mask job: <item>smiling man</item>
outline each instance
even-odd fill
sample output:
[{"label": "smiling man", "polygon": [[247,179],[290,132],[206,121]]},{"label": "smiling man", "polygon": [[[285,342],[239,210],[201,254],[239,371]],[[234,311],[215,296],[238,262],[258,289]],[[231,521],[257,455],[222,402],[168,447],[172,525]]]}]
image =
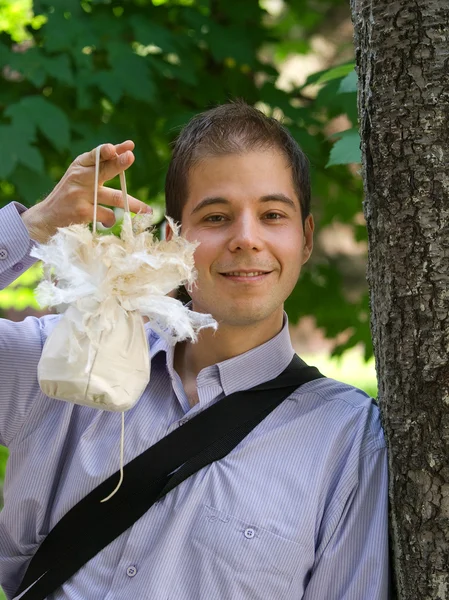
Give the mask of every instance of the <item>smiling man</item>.
[{"label": "smiling man", "polygon": [[[87,562],[52,595],[53,599],[141,598],[181,600],[384,600],[388,598],[387,471],[386,450],[376,405],[359,389],[322,377],[301,385],[224,457],[193,474],[155,504],[136,523]],[[181,224],[182,236],[200,242],[194,257],[198,276],[191,293],[192,309],[213,315],[219,324],[218,331],[202,330],[197,344],[183,343],[171,348],[148,328],[153,377],[138,403],[126,413],[127,462],[223,398],[276,378],[289,364],[294,354],[283,307],[312,251],[314,223],[310,211],[310,189],[307,159],[285,127],[240,101],[221,106],[196,116],[182,131],[175,146],[166,182],[167,213]],[[37,384],[36,369],[45,338],[58,317],[52,316],[17,323],[0,322],[0,440],[11,448],[5,508],[0,517],[0,582],[12,598],[31,558],[45,537],[71,507],[115,471],[116,461],[117,420],[114,415],[44,397]],[[3,285],[14,279],[19,262],[24,268],[33,262],[27,255],[34,240],[45,241],[57,226],[92,220],[93,151],[78,158],[46,200],[27,211],[15,204],[0,211],[0,245],[7,254],[0,275]],[[102,183],[133,163],[132,142],[102,147]],[[103,205],[120,205],[120,197],[101,187]],[[100,219],[111,225],[113,215],[103,206]],[[129,198],[134,211],[142,205]]]},{"label": "smiling man", "polygon": [[181,217],[183,232],[188,239],[200,241],[195,257],[198,280],[191,293],[193,310],[213,314],[219,324],[218,332],[202,332],[202,344],[183,344],[178,346],[175,356],[176,370],[194,395],[191,399],[195,404],[195,380],[202,368],[231,358],[263,344],[281,331],[283,324],[283,304],[297,282],[302,264],[309,258],[312,247],[313,220],[310,214],[303,221],[301,206],[294,188],[291,169],[281,151],[274,147],[235,154],[205,158],[189,171],[188,193]]}]

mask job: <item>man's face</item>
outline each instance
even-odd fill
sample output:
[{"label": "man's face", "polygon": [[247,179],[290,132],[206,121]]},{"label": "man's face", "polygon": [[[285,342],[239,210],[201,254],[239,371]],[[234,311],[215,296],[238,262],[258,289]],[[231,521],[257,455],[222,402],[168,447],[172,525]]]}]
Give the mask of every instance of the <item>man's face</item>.
[{"label": "man's face", "polygon": [[312,250],[313,220],[309,215],[303,230],[299,201],[293,187],[291,168],[287,166],[285,157],[275,150],[229,155],[205,159],[190,171],[188,181],[188,197],[182,213],[182,233],[188,240],[201,242],[195,253],[195,263],[198,274],[197,281],[191,293],[193,309],[199,312],[211,313],[221,325],[242,327],[264,323],[268,327],[278,328],[282,322],[283,304],[295,286],[302,266],[308,259]]}]

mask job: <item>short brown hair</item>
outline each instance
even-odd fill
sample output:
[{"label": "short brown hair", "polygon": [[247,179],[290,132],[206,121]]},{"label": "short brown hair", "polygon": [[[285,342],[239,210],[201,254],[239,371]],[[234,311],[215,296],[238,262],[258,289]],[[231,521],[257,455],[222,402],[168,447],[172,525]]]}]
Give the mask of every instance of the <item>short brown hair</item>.
[{"label": "short brown hair", "polygon": [[303,224],[310,211],[310,180],[308,159],[290,133],[281,123],[242,101],[237,101],[218,106],[195,116],[182,130],[175,143],[172,158],[168,169],[165,186],[166,204],[166,213],[176,221],[181,222],[182,211],[188,195],[188,175],[190,170],[203,159],[230,154],[242,154],[249,151],[277,148],[284,154],[293,173],[293,185],[300,202]]}]

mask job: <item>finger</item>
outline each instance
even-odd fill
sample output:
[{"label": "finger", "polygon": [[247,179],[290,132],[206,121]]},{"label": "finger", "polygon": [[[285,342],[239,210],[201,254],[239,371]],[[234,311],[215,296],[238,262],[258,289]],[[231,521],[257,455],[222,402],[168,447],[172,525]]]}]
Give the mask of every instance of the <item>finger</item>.
[{"label": "finger", "polygon": [[[134,142],[132,140],[128,140],[121,143],[114,145],[110,143],[101,144],[100,155],[100,160],[101,162],[110,160],[128,151],[132,151],[135,146]],[[90,151],[82,154],[76,158],[74,162],[84,167],[90,167],[95,165],[97,148],[97,147]]]},{"label": "finger", "polygon": [[[99,189],[98,198],[98,202],[104,205],[109,206],[124,208],[123,198],[121,190],[112,189],[112,188],[103,187]],[[128,194],[128,201],[130,210],[135,213],[153,213],[152,208],[143,202],[135,198]]]},{"label": "finger", "polygon": [[100,167],[99,180],[101,184],[112,179],[122,172],[127,169],[133,164],[135,157],[133,153],[128,150],[121,154],[114,156],[116,157],[101,163]]},{"label": "finger", "polygon": [[117,154],[121,154],[129,150],[129,151],[133,151],[135,147],[135,143],[131,140],[128,140],[114,146]]},{"label": "finger", "polygon": [[[83,167],[91,167],[95,165],[97,148],[95,148],[90,151],[82,154],[75,159],[74,163],[79,165]],[[103,161],[109,160],[113,158],[117,155],[116,149],[114,145],[109,143],[101,145],[100,156],[100,160]]]},{"label": "finger", "polygon": [[113,210],[105,207],[99,206],[97,209],[97,222],[101,222],[105,227],[111,227],[115,224],[116,220]]}]

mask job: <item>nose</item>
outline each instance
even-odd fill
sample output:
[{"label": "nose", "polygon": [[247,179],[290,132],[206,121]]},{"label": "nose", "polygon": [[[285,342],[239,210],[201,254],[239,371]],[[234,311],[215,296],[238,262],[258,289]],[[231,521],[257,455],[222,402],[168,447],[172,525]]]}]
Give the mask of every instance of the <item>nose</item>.
[{"label": "nose", "polygon": [[240,250],[249,250],[260,251],[263,245],[263,241],[261,237],[260,224],[258,219],[250,215],[243,215],[236,220],[231,229],[231,237],[229,243],[229,248],[232,253]]}]

